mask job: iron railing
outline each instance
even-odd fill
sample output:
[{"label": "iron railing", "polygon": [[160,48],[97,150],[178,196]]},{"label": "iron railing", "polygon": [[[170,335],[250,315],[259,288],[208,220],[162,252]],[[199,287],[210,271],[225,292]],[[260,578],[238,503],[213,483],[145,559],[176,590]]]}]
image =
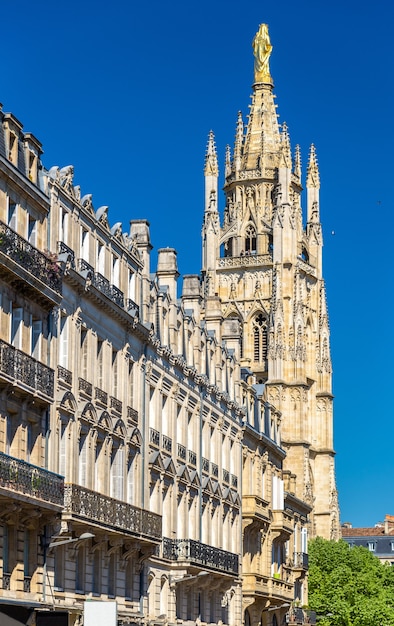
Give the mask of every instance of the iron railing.
[{"label": "iron railing", "polygon": [[156,541],[161,539],[162,525],[162,520],[161,516],[144,509],[139,508],[125,502],[112,498],[78,485],[69,483],[65,485],[64,513],[115,530],[134,535],[144,535]]},{"label": "iron railing", "polygon": [[239,562],[238,555],[202,543],[191,539],[175,539],[163,538],[163,557],[173,561],[187,561],[193,564],[211,568],[231,574],[238,575],[239,567]]},{"label": "iron railing", "polygon": [[186,461],[186,447],[181,444],[178,444],[177,448],[178,450],[177,454],[178,458],[182,459],[182,460]]},{"label": "iron railing", "polygon": [[78,389],[86,394],[87,396],[92,397],[93,387],[93,385],[89,382],[82,378],[78,378]]},{"label": "iron railing", "polygon": [[35,247],[0,220],[0,250],[20,266],[60,295],[62,291],[62,273],[60,268],[56,261],[51,259]]},{"label": "iron railing", "polygon": [[32,357],[17,349],[3,340],[0,340],[0,372],[26,385],[35,391],[38,391],[48,397],[53,398],[54,392],[54,370],[41,363]]},{"label": "iron railing", "polygon": [[67,384],[70,385],[72,384],[72,372],[65,368],[59,365],[58,365],[57,369],[58,375],[58,379],[61,380]]},{"label": "iron railing", "polygon": [[110,408],[119,413],[123,412],[122,411],[122,402],[116,398],[112,396],[110,398]]},{"label": "iron railing", "polygon": [[133,408],[128,406],[127,409],[127,418],[132,422],[135,424],[138,424],[138,411]]},{"label": "iron railing", "polygon": [[307,570],[309,565],[309,557],[307,553],[301,552],[296,552],[294,556],[294,566],[295,568],[299,568]]},{"label": "iron railing", "polygon": [[64,487],[64,478],[43,468],[28,463],[0,452],[0,487],[15,492],[34,497],[51,504],[59,505],[63,505]]}]

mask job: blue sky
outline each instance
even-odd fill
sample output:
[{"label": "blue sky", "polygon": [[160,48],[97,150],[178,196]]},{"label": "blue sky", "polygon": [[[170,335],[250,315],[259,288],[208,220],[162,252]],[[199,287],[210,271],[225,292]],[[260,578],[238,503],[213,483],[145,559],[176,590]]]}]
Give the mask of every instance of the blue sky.
[{"label": "blue sky", "polygon": [[393,219],[392,180],[394,135],[392,117],[394,106],[392,34],[394,10],[387,0],[364,3],[351,1],[250,2],[244,4],[230,0],[165,3],[155,0],[143,4],[116,0],[106,4],[84,0],[61,3],[23,0],[3,4],[1,14],[2,58],[0,80],[0,98],[6,111],[11,111],[43,144],[45,166],[73,164],[82,193],[93,193],[93,206],[109,205],[110,224],[122,220],[126,231],[130,219],[148,218],[154,249],[169,246],[177,249],[180,273],[199,273],[201,252],[200,236],[203,212],[203,164],[209,130],[214,130],[223,175],[225,145],[233,143],[238,109],[247,115],[253,79],[252,40],[260,22],[268,22],[273,49],[271,64],[280,121],[288,124],[293,147],[300,143],[305,171],[310,143],[316,144],[321,176],[321,208],[324,237],[324,270],[327,286],[334,371],[336,468],[342,521],[350,521],[356,526],[373,525],[387,513],[394,514],[392,444],[394,437],[392,386],[394,340],[389,322],[392,317]]}]

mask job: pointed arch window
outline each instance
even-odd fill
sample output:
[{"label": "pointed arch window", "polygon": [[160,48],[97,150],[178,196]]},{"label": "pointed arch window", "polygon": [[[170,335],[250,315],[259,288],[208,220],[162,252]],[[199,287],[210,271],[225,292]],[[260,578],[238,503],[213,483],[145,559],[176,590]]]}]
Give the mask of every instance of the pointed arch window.
[{"label": "pointed arch window", "polygon": [[268,341],[267,322],[267,318],[263,314],[259,313],[255,318],[253,324],[254,355],[254,362],[262,362],[266,360],[267,356]]},{"label": "pointed arch window", "polygon": [[257,245],[256,232],[255,228],[252,225],[248,225],[245,231],[245,252],[250,254],[251,253],[255,253],[257,249]]}]

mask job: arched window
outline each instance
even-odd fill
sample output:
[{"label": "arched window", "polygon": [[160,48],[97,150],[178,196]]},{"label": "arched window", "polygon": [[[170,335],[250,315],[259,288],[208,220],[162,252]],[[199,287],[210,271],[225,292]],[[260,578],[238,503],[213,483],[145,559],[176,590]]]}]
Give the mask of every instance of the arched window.
[{"label": "arched window", "polygon": [[248,225],[245,231],[245,252],[248,253],[256,252],[256,233],[255,229],[252,225]]},{"label": "arched window", "polygon": [[234,239],[230,238],[221,245],[220,250],[220,256],[221,258],[226,257],[232,257],[233,255],[233,240]]},{"label": "arched window", "polygon": [[267,318],[263,314],[259,313],[254,320],[253,325],[254,353],[254,361],[260,363],[266,360],[267,356],[268,339],[267,324]]},{"label": "arched window", "polygon": [[301,257],[305,262],[309,263],[309,255],[306,249],[303,246],[302,250]]}]

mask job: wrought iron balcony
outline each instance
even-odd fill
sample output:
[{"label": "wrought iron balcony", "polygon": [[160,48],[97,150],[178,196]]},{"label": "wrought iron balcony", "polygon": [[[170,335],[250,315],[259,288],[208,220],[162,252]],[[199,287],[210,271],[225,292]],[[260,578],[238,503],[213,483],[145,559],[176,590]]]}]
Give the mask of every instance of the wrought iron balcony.
[{"label": "wrought iron balcony", "polygon": [[202,543],[191,539],[175,539],[163,538],[163,558],[175,561],[189,562],[190,564],[199,565],[235,575],[238,575],[239,567],[239,562],[238,555]]},{"label": "wrought iron balcony", "polygon": [[160,433],[156,429],[150,428],[149,431],[149,442],[155,446],[159,447],[160,443]]},{"label": "wrought iron balcony", "polygon": [[90,280],[91,284],[101,293],[118,306],[123,309],[125,305],[124,293],[117,287],[115,285],[111,284],[109,280],[99,272],[95,272],[93,267],[83,259],[79,258],[78,261],[78,270],[86,279]]},{"label": "wrought iron balcony", "polygon": [[309,564],[309,557],[307,553],[301,552],[297,552],[294,556],[294,568],[297,569],[308,570]]},{"label": "wrought iron balcony", "polygon": [[161,539],[162,525],[161,516],[119,500],[114,499],[81,486],[67,483],[65,486],[64,509],[63,515],[83,520],[113,531],[135,536],[143,536],[156,542]]},{"label": "wrought iron balcony", "polygon": [[191,450],[189,450],[188,453],[188,463],[194,467],[196,467],[197,457],[195,452]]},{"label": "wrought iron balcony", "polygon": [[85,394],[89,397],[91,398],[92,396],[93,389],[93,385],[89,382],[82,378],[78,378],[78,387],[79,391]]},{"label": "wrought iron balcony", "polygon": [[43,502],[59,506],[63,506],[64,488],[64,478],[43,468],[31,464],[0,452],[0,489],[9,491],[14,499],[18,494],[25,496],[31,496]]},{"label": "wrought iron balcony", "polygon": [[58,375],[58,379],[62,381],[68,385],[72,385],[72,372],[65,368],[59,365],[58,365],[57,369]]},{"label": "wrought iron balcony", "polygon": [[57,244],[58,248],[58,260],[65,263],[66,267],[75,268],[75,256],[74,251],[63,242],[58,240]]},{"label": "wrought iron balcony", "polygon": [[[62,272],[56,260],[50,258],[36,248],[25,239],[19,235],[3,222],[0,219],[0,250],[6,257],[12,261],[29,274],[29,284],[39,291],[44,297],[45,286],[60,295],[62,291]],[[37,279],[41,281],[42,287],[35,284]],[[23,278],[18,272],[18,277]]]},{"label": "wrought iron balcony", "polygon": [[41,363],[3,340],[0,340],[0,376],[2,375],[14,382],[18,382],[27,387],[30,392],[34,394],[38,392],[47,398],[53,399],[54,391],[54,370]]},{"label": "wrought iron balcony", "polygon": [[137,411],[131,407],[128,406],[127,409],[127,417],[130,422],[134,424],[138,424],[138,411]]},{"label": "wrought iron balcony", "polygon": [[186,461],[186,447],[181,444],[178,444],[177,449],[178,450],[177,455],[178,458],[184,461]]},{"label": "wrought iron balcony", "polygon": [[172,451],[172,439],[166,435],[162,435],[162,447],[166,452],[171,453]]},{"label": "wrought iron balcony", "polygon": [[97,387],[95,389],[95,399],[99,401],[102,404],[106,406],[107,406],[108,402],[108,394],[103,390]]},{"label": "wrought iron balcony", "polygon": [[118,399],[112,396],[110,398],[110,408],[112,409],[118,413],[122,413],[122,402]]}]

